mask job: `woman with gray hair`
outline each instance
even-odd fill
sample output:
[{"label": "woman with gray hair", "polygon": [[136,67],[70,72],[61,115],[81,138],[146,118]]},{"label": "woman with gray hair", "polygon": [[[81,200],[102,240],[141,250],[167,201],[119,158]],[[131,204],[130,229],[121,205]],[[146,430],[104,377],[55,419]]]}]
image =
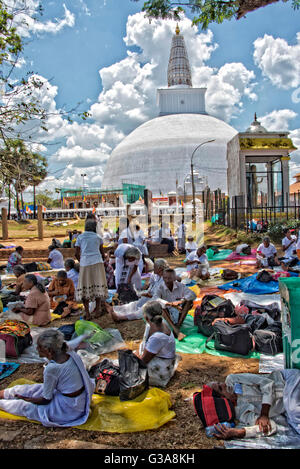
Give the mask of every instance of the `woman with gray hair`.
[{"label": "woman with gray hair", "polygon": [[[84,424],[89,417],[90,404],[95,385],[89,376],[80,357],[68,347],[61,332],[53,329],[48,329],[39,335],[37,342],[37,349],[40,357],[46,358],[49,362],[44,369],[43,384],[19,385],[0,391],[0,409],[12,414],[25,417],[31,420],[40,422],[47,427],[66,427]],[[78,340],[83,340],[86,336],[81,336]]]},{"label": "woman with gray hair", "polygon": [[173,333],[167,323],[163,318],[163,310],[161,304],[157,301],[149,301],[143,308],[144,318],[146,322],[146,326],[143,340],[140,347],[139,354],[142,361],[147,365],[149,378],[149,384],[152,386],[166,387],[169,381],[174,374],[181,358],[179,355],[176,355],[176,345]]},{"label": "woman with gray hair", "polygon": [[151,299],[155,293],[157,288],[163,281],[163,271],[169,267],[167,262],[163,259],[157,259],[154,263],[154,271],[151,275],[149,282],[148,288],[138,292],[140,299],[124,305],[109,307],[109,311],[112,317],[115,322],[140,319],[143,317],[143,311],[142,306],[146,303]]},{"label": "woman with gray hair", "polygon": [[76,291],[76,300],[83,302],[85,310],[85,319],[90,320],[89,302],[96,301],[96,307],[94,311],[97,316],[101,315],[101,313],[105,308],[104,306],[105,300],[108,296],[108,291],[105,271],[104,266],[104,254],[102,238],[96,233],[97,225],[96,221],[93,219],[87,219],[85,225],[85,232],[78,236],[75,245],[75,256],[80,263],[79,279]]},{"label": "woman with gray hair", "polygon": [[141,290],[142,286],[141,281],[141,274],[143,270],[143,262],[142,255],[140,251],[137,247],[131,246],[130,244],[122,243],[117,248],[114,254],[115,254],[116,263],[115,268],[115,279],[116,289],[121,284],[130,284],[134,286],[137,290]]}]

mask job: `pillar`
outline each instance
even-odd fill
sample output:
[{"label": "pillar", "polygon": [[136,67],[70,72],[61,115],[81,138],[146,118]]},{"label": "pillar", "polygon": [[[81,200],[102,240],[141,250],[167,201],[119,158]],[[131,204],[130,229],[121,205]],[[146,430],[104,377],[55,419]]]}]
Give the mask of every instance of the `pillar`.
[{"label": "pillar", "polygon": [[7,240],[8,238],[8,225],[7,214],[7,210],[6,208],[2,208],[2,212],[1,210],[2,216],[2,238],[3,240]]},{"label": "pillar", "polygon": [[284,206],[288,204],[289,206],[289,163],[290,157],[288,156],[283,156],[282,158],[281,156],[282,172],[282,182],[283,200],[283,204]]},{"label": "pillar", "polygon": [[41,240],[43,240],[43,222],[42,209],[42,205],[38,205],[37,210],[38,208],[38,238]]}]

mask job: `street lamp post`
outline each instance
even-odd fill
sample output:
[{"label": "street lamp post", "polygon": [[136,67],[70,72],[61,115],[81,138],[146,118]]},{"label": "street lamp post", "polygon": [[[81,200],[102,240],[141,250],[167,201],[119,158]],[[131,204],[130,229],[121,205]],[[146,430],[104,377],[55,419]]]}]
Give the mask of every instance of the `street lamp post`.
[{"label": "street lamp post", "polygon": [[81,175],[82,179],[83,177],[82,190],[82,200],[84,196],[84,178],[86,175],[86,173],[82,174]]},{"label": "street lamp post", "polygon": [[195,222],[196,218],[196,207],[195,194],[194,175],[194,171],[193,158],[196,151],[199,148],[203,145],[215,141],[215,139],[211,139],[213,140],[210,140],[203,142],[196,147],[193,152],[191,158],[191,168],[192,184],[192,188],[193,206],[193,222]]}]

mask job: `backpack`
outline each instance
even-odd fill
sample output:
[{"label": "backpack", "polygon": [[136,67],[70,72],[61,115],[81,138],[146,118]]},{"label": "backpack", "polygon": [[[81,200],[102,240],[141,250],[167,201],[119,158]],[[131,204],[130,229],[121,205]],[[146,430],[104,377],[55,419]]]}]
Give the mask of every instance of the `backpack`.
[{"label": "backpack", "polygon": [[273,278],[271,274],[267,271],[265,270],[263,270],[259,272],[256,277],[257,280],[264,283],[267,283],[273,280]]},{"label": "backpack", "polygon": [[194,323],[198,328],[198,332],[206,336],[210,336],[213,332],[213,328],[212,323],[216,318],[222,317],[234,317],[235,315],[234,306],[231,300],[227,300],[216,295],[205,295],[202,300],[201,305],[197,306],[195,310],[194,319]]},{"label": "backpack", "polygon": [[235,271],[230,269],[224,269],[221,275],[222,278],[226,280],[234,280],[239,278],[239,276],[238,272]]},{"label": "backpack", "polygon": [[213,327],[214,332],[213,332],[212,336],[207,339],[206,344],[214,337],[215,343],[214,345],[216,350],[225,351],[237,354],[244,355],[248,355],[253,349],[253,341],[247,324],[241,324],[231,325],[227,324],[223,321],[218,321]]},{"label": "backpack", "polygon": [[118,287],[117,292],[120,303],[124,304],[129,303],[135,301],[137,301],[139,298],[136,293],[136,292],[131,284],[122,283],[118,285]]},{"label": "backpack", "polygon": [[275,321],[273,324],[264,329],[259,329],[255,330],[253,334],[253,338],[255,343],[255,349],[259,352],[269,355],[275,355],[283,352],[282,331],[282,326],[279,321]]},{"label": "backpack", "polygon": [[94,378],[96,382],[96,390],[98,393],[102,393],[101,384],[106,383],[104,391],[105,395],[115,396],[119,396],[120,390],[120,371],[119,367],[114,365],[112,361],[108,359],[104,359],[99,363],[93,366],[89,371],[90,377]]},{"label": "backpack", "polygon": [[5,343],[5,352],[7,357],[12,358],[16,358],[20,356],[25,349],[32,344],[32,337],[30,333],[30,328],[27,323],[17,320],[4,320],[0,325],[0,340],[3,340]]},{"label": "backpack", "polygon": [[193,394],[193,402],[195,410],[201,421],[204,427],[208,427],[221,422],[234,422],[234,407],[232,402],[225,398],[219,395],[208,386],[204,385],[202,392],[197,392]]}]

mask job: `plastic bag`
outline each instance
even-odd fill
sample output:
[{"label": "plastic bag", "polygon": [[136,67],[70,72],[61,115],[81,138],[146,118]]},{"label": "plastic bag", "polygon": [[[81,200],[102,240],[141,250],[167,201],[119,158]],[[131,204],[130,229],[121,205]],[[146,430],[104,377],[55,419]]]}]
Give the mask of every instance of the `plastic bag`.
[{"label": "plastic bag", "polygon": [[120,401],[132,400],[140,394],[144,392],[149,387],[149,383],[147,366],[130,350],[122,350],[118,352],[119,358],[120,378],[119,383],[120,381]]},{"label": "plastic bag", "polygon": [[82,320],[78,320],[75,324],[75,331],[78,336],[90,332],[96,332],[86,341],[92,344],[99,344],[101,345],[111,340],[112,339],[112,335],[105,331],[98,325],[95,323],[88,321]]}]

